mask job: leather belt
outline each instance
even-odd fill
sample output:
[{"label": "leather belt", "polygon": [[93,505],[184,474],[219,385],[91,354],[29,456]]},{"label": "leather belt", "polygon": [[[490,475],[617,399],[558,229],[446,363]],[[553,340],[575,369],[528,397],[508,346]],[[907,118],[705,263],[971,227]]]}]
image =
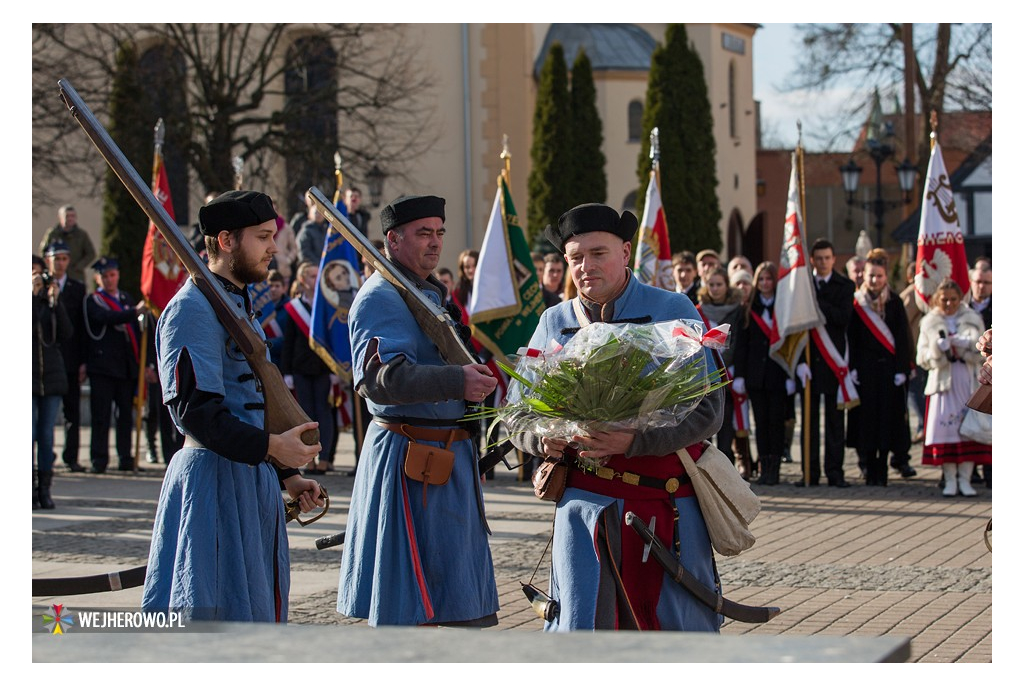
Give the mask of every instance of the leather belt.
[{"label": "leather belt", "polygon": [[375,419],[376,424],[390,431],[414,440],[445,443],[449,443],[468,439],[471,437],[468,431],[460,428],[438,429],[433,429],[401,423],[387,423]]},{"label": "leather belt", "polygon": [[567,460],[571,467],[580,472],[606,480],[611,481],[618,479],[624,484],[657,489],[672,494],[676,493],[681,487],[690,483],[689,477],[684,473],[677,477],[671,477],[667,479],[663,479],[627,472],[618,472],[608,467],[598,467],[594,468],[582,466],[578,460]]}]

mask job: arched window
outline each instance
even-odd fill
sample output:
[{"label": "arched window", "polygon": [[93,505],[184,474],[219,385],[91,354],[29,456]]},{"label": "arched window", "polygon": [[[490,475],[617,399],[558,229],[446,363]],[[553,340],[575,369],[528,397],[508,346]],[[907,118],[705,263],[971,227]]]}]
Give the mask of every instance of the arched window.
[{"label": "arched window", "polygon": [[292,211],[305,212],[304,193],[312,185],[327,188],[334,188],[334,156],[338,139],[336,53],[328,40],[321,36],[312,35],[299,38],[289,47],[285,75],[285,108],[289,115],[286,119],[286,169],[289,192],[288,208]]},{"label": "arched window", "polygon": [[730,61],[728,75],[728,106],[729,128],[730,137],[734,138],[738,137],[737,133],[736,110],[736,68],[735,61]]},{"label": "arched window", "polygon": [[186,71],[185,60],[180,50],[167,45],[159,45],[144,51],[139,60],[140,82],[152,85],[147,91],[148,101],[152,108],[148,113],[151,121],[146,123],[152,132],[160,118],[164,120],[165,132],[162,154],[170,188],[175,220],[179,225],[187,225],[191,223],[189,199],[188,145],[189,113],[187,108],[185,87]]},{"label": "arched window", "polygon": [[622,210],[627,210],[631,212],[636,213],[638,210],[637,204],[638,194],[637,190],[631,190],[625,197],[622,204]]},{"label": "arched window", "polygon": [[643,115],[643,103],[639,100],[632,100],[628,106],[628,142],[640,142],[643,131],[642,119]]}]

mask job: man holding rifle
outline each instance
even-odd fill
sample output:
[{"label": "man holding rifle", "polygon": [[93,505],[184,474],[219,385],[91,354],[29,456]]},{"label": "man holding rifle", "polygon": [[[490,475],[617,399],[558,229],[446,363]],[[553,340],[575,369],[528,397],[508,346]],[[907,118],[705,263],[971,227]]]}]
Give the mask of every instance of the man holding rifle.
[{"label": "man holding rifle", "polygon": [[[497,625],[498,600],[484,514],[475,444],[461,422],[468,402],[480,403],[498,384],[486,366],[477,363],[447,364],[437,345],[421,327],[396,286],[377,271],[361,286],[349,312],[354,386],[374,416],[363,443],[352,496],[341,567],[337,609],[341,614],[368,619],[370,625],[434,625],[480,627]],[[446,299],[447,289],[433,274],[440,256],[445,230],[444,199],[433,196],[411,196],[394,201],[380,212],[388,261],[437,306]]]},{"label": "man holding rifle", "polygon": [[[186,442],[167,468],[157,510],[142,605],[145,611],[184,610],[194,619],[286,622],[287,616],[289,557],[281,488],[298,501],[303,513],[323,504],[318,483],[301,477],[298,470],[319,453],[320,444],[305,445],[300,434],[317,427],[316,422],[304,423],[278,434],[264,431],[265,400],[250,364],[219,320],[209,300],[190,279],[168,304],[157,325],[156,342],[163,399]],[[198,215],[209,258],[209,269],[241,312],[253,315],[246,285],[266,279],[275,252],[276,215],[269,196],[255,191],[230,191],[202,206]]]}]

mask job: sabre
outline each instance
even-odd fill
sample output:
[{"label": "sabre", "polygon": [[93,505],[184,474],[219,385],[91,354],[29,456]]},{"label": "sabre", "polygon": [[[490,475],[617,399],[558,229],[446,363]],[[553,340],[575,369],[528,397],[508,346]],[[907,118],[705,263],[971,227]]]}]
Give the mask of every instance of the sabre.
[{"label": "sabre", "polygon": [[717,613],[740,622],[751,623],[765,623],[781,613],[781,609],[774,607],[757,607],[740,604],[727,599],[706,586],[682,566],[678,560],[664,546],[661,542],[635,513],[631,511],[625,514],[625,523],[633,528],[650,548],[655,559],[672,579],[683,587],[704,604]]}]

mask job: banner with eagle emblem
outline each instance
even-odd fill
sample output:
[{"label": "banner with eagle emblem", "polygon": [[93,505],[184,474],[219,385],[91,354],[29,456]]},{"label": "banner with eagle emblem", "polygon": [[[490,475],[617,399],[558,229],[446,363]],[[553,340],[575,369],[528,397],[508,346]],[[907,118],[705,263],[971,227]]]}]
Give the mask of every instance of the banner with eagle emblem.
[{"label": "banner with eagle emblem", "polygon": [[917,246],[916,265],[914,282],[917,306],[926,313],[930,308],[929,301],[941,281],[948,278],[956,282],[964,293],[969,292],[969,277],[965,246],[950,179],[945,167],[940,146],[936,140],[932,148],[927,173],[927,183],[922,201],[920,225]]}]

